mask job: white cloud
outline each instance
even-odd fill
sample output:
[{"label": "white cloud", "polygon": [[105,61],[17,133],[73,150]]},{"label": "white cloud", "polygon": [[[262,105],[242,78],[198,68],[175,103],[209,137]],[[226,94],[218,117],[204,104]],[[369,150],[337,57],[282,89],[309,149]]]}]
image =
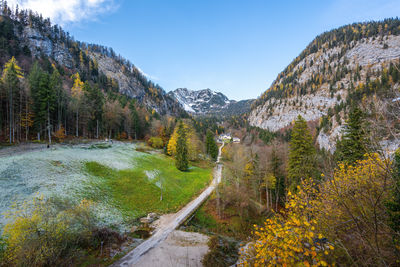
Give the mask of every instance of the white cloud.
[{"label": "white cloud", "polygon": [[84,20],[91,20],[96,18],[97,16],[106,12],[111,12],[117,8],[118,8],[114,0],[8,0],[8,6],[14,7],[18,4],[21,9],[30,9],[39,13],[45,18],[49,17],[51,21],[62,25],[69,23],[78,22]]}]

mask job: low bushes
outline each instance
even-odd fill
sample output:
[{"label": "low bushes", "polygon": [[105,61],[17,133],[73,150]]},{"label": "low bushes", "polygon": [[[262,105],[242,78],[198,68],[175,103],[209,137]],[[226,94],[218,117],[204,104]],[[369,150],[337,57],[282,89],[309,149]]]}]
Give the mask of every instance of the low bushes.
[{"label": "low bushes", "polygon": [[98,248],[102,241],[106,243],[120,238],[118,234],[111,232],[107,229],[97,229],[96,218],[93,213],[93,203],[84,199],[78,204],[75,205],[67,201],[53,198],[51,199],[45,199],[42,197],[36,197],[32,201],[26,202],[10,211],[6,216],[11,221],[4,228],[3,235],[4,241],[3,246],[0,243],[0,255],[3,247],[2,259],[0,265],[5,266],[68,266],[73,265],[74,260],[83,254],[85,250]]},{"label": "low bushes", "polygon": [[239,243],[232,239],[219,236],[212,236],[208,242],[209,248],[209,252],[203,257],[202,264],[206,267],[218,267],[233,266],[236,262],[238,258],[238,253]]},{"label": "low bushes", "polygon": [[164,143],[162,139],[159,137],[151,137],[147,142],[149,146],[153,147],[151,148],[162,149],[164,147]]}]

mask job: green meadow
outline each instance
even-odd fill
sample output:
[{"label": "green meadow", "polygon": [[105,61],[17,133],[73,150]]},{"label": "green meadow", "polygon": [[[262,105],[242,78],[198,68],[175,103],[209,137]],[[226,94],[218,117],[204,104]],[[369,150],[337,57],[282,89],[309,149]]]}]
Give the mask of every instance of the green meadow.
[{"label": "green meadow", "polygon": [[137,160],[133,168],[120,170],[111,168],[94,161],[85,162],[85,170],[91,177],[92,187],[98,188],[87,196],[94,201],[99,202],[105,199],[122,213],[125,219],[134,219],[145,215],[150,212],[165,213],[174,212],[187,203],[196,195],[204,189],[212,179],[211,167],[203,168],[191,166],[188,172],[182,172],[176,169],[172,158],[159,154],[151,154],[139,152],[143,154]]}]

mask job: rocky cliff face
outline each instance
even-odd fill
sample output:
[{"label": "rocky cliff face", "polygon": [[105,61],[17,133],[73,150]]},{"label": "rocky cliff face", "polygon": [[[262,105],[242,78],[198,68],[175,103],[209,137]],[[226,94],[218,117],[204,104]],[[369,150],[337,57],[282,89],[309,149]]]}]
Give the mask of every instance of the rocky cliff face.
[{"label": "rocky cliff face", "polygon": [[20,39],[22,45],[27,46],[31,52],[33,56],[38,57],[42,55],[53,58],[60,64],[68,68],[73,68],[73,59],[70,53],[64,44],[52,41],[52,37],[54,37],[50,31],[40,31],[31,27],[27,26],[23,28],[22,32],[16,30],[15,33]]},{"label": "rocky cliff face", "polygon": [[[368,91],[367,87],[375,81],[381,81],[381,77],[387,73],[392,64],[398,63],[400,58],[400,36],[391,34],[379,34],[381,35],[362,38],[348,42],[339,42],[335,45],[320,42],[319,49],[309,49],[296,59],[279,75],[272,85],[263,95],[252,108],[249,118],[250,125],[259,127],[273,131],[277,131],[290,125],[300,115],[308,121],[320,121],[324,118],[328,120],[328,127],[319,131],[317,139],[319,146],[333,152],[335,148],[336,139],[341,135],[344,126],[349,103],[353,101],[350,98],[360,90]],[[365,95],[365,99],[371,99],[373,93],[360,92],[361,96]],[[391,101],[390,96],[387,100],[384,94],[379,99],[385,102]],[[391,89],[399,87],[397,83],[390,84]],[[317,37],[312,44],[319,42]]]},{"label": "rocky cliff face", "polygon": [[79,65],[79,50],[86,57],[97,63],[98,72],[105,75],[108,78],[116,81],[119,92],[128,96],[136,99],[150,109],[153,109],[162,114],[179,114],[185,112],[173,98],[169,97],[163,89],[155,85],[149,81],[141,74],[139,70],[132,65],[127,66],[126,61],[120,57],[110,56],[89,49],[90,46],[83,43],[86,49],[83,49],[74,44],[73,51],[71,49],[71,41],[65,37],[61,37],[60,30],[53,30],[57,28],[48,25],[42,26],[39,28],[16,21],[14,21],[14,32],[15,36],[18,40],[20,46],[28,49],[33,57],[39,58],[45,56],[55,61],[62,66],[75,72]]},{"label": "rocky cliff face", "polygon": [[186,111],[195,114],[199,115],[212,114],[231,115],[235,115],[247,112],[250,108],[251,100],[244,100],[238,102],[234,100],[229,100],[224,94],[208,89],[199,90],[195,91],[184,88],[179,88],[175,90],[168,93],[169,96],[177,100]]}]

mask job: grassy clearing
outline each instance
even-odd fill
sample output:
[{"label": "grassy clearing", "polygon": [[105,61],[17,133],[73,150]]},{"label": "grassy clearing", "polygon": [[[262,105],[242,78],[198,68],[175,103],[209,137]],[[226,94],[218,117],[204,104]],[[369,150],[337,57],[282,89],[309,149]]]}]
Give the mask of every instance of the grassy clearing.
[{"label": "grassy clearing", "polygon": [[[211,179],[211,168],[201,168],[192,166],[188,172],[182,172],[177,170],[172,159],[163,155],[151,154],[142,153],[145,154],[137,161],[138,165],[132,169],[124,170],[116,170],[93,161],[85,163],[85,169],[89,174],[93,176],[93,182],[99,190],[96,193],[89,196],[94,201],[100,200],[105,198],[110,199],[113,205],[120,210],[126,219],[131,219],[143,216],[150,212],[164,213],[177,211],[180,207],[187,203],[209,183]],[[160,200],[161,191],[160,186],[162,184],[163,191],[163,201]]]}]

